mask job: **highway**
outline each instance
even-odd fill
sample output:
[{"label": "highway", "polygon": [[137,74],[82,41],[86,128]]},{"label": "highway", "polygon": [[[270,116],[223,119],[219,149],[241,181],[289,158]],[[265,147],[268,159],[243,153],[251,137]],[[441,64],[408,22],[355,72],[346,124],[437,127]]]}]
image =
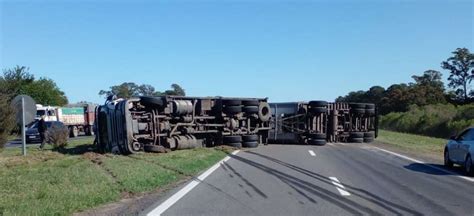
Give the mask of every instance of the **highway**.
[{"label": "highway", "polygon": [[171,191],[142,213],[144,215],[214,215],[474,215],[474,178],[464,176],[456,171],[445,171],[441,165],[426,164],[421,161],[392,153],[366,144],[336,144],[321,146],[295,145],[270,145],[248,150],[241,150],[224,162],[205,178],[194,180],[194,187],[186,191],[186,185]]}]

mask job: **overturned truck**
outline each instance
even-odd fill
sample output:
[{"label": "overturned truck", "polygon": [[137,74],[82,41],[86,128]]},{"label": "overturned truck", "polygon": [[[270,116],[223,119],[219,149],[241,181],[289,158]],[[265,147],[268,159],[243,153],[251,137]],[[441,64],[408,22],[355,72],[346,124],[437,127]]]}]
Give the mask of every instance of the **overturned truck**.
[{"label": "overturned truck", "polygon": [[369,143],[373,141],[377,137],[378,131],[378,118],[377,109],[374,104],[360,103],[329,103],[325,101],[312,101],[308,102],[270,103],[272,114],[271,129],[269,135],[269,142],[276,143],[305,143],[313,145],[323,145],[327,142],[349,142],[360,143],[364,142]]},{"label": "overturned truck", "polygon": [[271,110],[266,98],[239,98],[205,97],[160,96],[162,97],[143,97],[127,99],[108,99],[104,105],[96,107],[96,143],[99,151],[123,154],[130,154],[141,151],[154,152],[164,152],[168,150],[185,149],[203,146],[213,146],[225,144],[237,147],[255,147],[267,141],[270,128]]}]

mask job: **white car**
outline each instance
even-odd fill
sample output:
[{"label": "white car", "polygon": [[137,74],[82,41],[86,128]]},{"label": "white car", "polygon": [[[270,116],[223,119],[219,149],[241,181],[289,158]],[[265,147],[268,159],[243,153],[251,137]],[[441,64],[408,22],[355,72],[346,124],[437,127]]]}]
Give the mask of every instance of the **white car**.
[{"label": "white car", "polygon": [[470,176],[474,175],[473,159],[474,155],[474,127],[470,127],[462,132],[457,136],[451,137],[446,146],[444,152],[444,165],[449,168],[453,166],[453,164],[458,164],[463,166],[465,173]]}]

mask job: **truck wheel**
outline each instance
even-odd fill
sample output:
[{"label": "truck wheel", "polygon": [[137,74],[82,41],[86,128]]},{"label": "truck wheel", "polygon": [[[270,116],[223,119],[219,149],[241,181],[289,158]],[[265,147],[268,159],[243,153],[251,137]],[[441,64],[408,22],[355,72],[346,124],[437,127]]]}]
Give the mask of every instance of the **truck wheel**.
[{"label": "truck wheel", "polygon": [[357,108],[355,109],[351,109],[351,112],[355,114],[365,114],[366,110],[365,109],[361,109]]},{"label": "truck wheel", "polygon": [[238,149],[242,148],[242,143],[238,142],[236,143],[227,143],[224,145],[230,146],[236,148],[240,148]]},{"label": "truck wheel", "polygon": [[145,152],[162,153],[166,153],[166,148],[164,146],[154,145],[144,145],[144,150]]},{"label": "truck wheel", "polygon": [[242,112],[242,107],[240,106],[228,106],[224,107],[224,112],[227,114],[237,114]]},{"label": "truck wheel", "polygon": [[309,109],[311,113],[316,114],[322,113],[326,113],[327,112],[327,108],[323,107],[313,107]]},{"label": "truck wheel", "polygon": [[364,132],[364,136],[362,137],[367,138],[374,138],[375,136],[375,132],[374,131],[370,131],[368,132]]},{"label": "truck wheel", "polygon": [[324,139],[310,139],[309,141],[308,139],[308,144],[311,145],[317,145],[322,146],[326,144],[328,142]]},{"label": "truck wheel", "polygon": [[140,101],[145,104],[161,106],[165,105],[164,104],[164,103],[162,99],[163,98],[156,97],[142,96],[141,98],[140,96]]},{"label": "truck wheel", "polygon": [[92,126],[85,126],[84,129],[84,131],[87,136],[91,136],[94,135],[93,129]]},{"label": "truck wheel", "polygon": [[365,112],[365,114],[371,116],[375,115],[375,109],[366,109]]},{"label": "truck wheel", "polygon": [[224,100],[222,101],[223,105],[228,106],[238,106],[242,105],[242,101],[240,100]]},{"label": "truck wheel", "polygon": [[350,138],[349,141],[353,143],[363,143],[364,139],[365,138]]},{"label": "truck wheel", "polygon": [[375,109],[375,104],[366,104],[365,107],[365,109]]},{"label": "truck wheel", "polygon": [[243,142],[254,142],[259,141],[259,136],[257,135],[243,135],[242,138]]},{"label": "truck wheel", "polygon": [[322,133],[311,133],[313,134],[308,134],[308,138],[315,139],[322,139],[326,140],[327,136],[326,134]]},{"label": "truck wheel", "polygon": [[249,148],[254,148],[258,147],[258,143],[257,141],[253,141],[251,142],[244,142],[242,143],[242,147]]},{"label": "truck wheel", "polygon": [[257,106],[247,106],[243,107],[242,111],[245,113],[250,114],[254,114],[258,113],[259,109],[259,107]]},{"label": "truck wheel", "polygon": [[242,136],[236,135],[234,136],[224,136],[223,138],[223,142],[224,144],[229,143],[241,143],[242,141]]},{"label": "truck wheel", "polygon": [[327,107],[328,103],[325,101],[311,101],[308,103],[309,107],[325,107],[323,108]]},{"label": "truck wheel", "polygon": [[363,138],[364,137],[364,133],[362,132],[350,132],[350,138]]},{"label": "truck wheel", "polygon": [[77,127],[76,126],[72,126],[71,128],[70,126],[70,137],[77,137],[79,132]]},{"label": "truck wheel", "polygon": [[372,138],[368,137],[364,137],[363,140],[364,143],[370,143],[374,141],[374,140],[373,136]]},{"label": "truck wheel", "polygon": [[272,113],[271,115],[271,110],[269,104],[265,102],[262,102],[261,104],[260,102],[258,114],[259,118],[262,122],[266,122],[270,120]]},{"label": "truck wheel", "polygon": [[245,106],[256,106],[258,107],[260,103],[258,100],[249,100],[245,101],[242,101],[242,104]]},{"label": "truck wheel", "polygon": [[362,103],[351,103],[349,104],[350,108],[355,109],[364,109],[365,111],[366,107],[366,104]]}]

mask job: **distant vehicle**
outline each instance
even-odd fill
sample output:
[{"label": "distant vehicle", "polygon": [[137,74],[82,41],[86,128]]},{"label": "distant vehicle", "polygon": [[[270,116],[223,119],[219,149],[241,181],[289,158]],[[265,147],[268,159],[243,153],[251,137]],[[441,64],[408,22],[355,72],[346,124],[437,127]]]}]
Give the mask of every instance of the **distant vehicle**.
[{"label": "distant vehicle", "polygon": [[[26,143],[39,143],[41,142],[40,135],[38,131],[38,121],[35,122],[35,123],[26,130]],[[64,128],[68,128],[61,122],[57,121],[49,121],[45,122],[48,129],[52,127]]]},{"label": "distant vehicle", "polygon": [[457,164],[463,166],[465,173],[470,176],[474,175],[473,165],[474,147],[474,127],[470,127],[462,132],[457,136],[452,136],[448,142],[445,147],[444,154],[444,166],[451,168],[453,164]]},{"label": "distant vehicle", "polygon": [[93,126],[95,118],[95,105],[88,105],[81,107],[63,107],[43,106],[37,103],[37,112],[36,117],[38,120],[41,116],[45,115],[45,121],[58,121],[62,122],[67,126],[69,131],[70,137],[77,137],[79,134],[79,132],[83,132],[87,135],[94,135]]}]

